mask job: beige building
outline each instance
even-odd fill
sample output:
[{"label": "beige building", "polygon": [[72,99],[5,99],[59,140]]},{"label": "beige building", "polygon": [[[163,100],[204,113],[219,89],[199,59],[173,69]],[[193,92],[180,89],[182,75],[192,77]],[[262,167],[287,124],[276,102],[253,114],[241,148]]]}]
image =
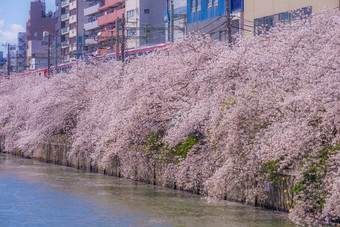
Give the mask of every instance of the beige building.
[{"label": "beige building", "polygon": [[244,0],[244,11],[242,12],[240,17],[243,19],[244,23],[242,27],[245,35],[253,35],[255,30],[254,27],[259,26],[264,26],[269,29],[272,25],[279,21],[284,22],[288,22],[291,20],[295,19],[292,12],[298,12],[304,14],[312,14],[312,15],[321,11],[324,9],[330,9],[335,8],[340,6],[340,0]]}]

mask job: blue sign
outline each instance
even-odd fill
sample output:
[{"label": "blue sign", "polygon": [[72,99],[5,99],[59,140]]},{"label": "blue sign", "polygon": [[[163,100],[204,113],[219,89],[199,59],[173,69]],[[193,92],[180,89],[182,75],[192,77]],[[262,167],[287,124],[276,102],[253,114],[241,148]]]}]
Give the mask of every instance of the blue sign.
[{"label": "blue sign", "polygon": [[164,22],[167,23],[169,22],[169,17],[168,12],[164,12]]}]

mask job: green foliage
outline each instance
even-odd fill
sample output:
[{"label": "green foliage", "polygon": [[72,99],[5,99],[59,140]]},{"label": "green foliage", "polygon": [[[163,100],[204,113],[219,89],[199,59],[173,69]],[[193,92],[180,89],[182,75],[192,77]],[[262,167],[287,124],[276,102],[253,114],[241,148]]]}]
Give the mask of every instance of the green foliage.
[{"label": "green foliage", "polygon": [[190,135],[187,140],[183,141],[185,142],[180,142],[180,143],[176,145],[171,153],[173,155],[182,157],[184,159],[186,158],[187,154],[191,149],[197,142],[197,138],[195,136],[191,135]]},{"label": "green foliage", "polygon": [[159,154],[159,156],[158,160],[165,160],[167,157],[172,156],[176,158],[176,164],[178,164],[181,158],[184,159],[186,158],[188,153],[194,145],[198,142],[198,138],[194,135],[190,135],[186,140],[179,143],[174,147],[171,148],[170,146],[162,141],[162,137],[161,134],[163,133],[156,132],[152,132],[147,136],[144,147],[144,153],[145,157],[150,157],[154,154]]},{"label": "green foliage", "polygon": [[[327,173],[328,161],[330,157],[340,150],[340,144],[336,144],[335,146],[328,145],[323,148],[316,153],[316,155],[311,155],[312,151],[308,152],[307,156],[305,157],[305,161],[301,167],[309,165],[309,168],[303,172],[303,180],[293,187],[293,191],[296,195],[300,195],[296,198],[299,200],[303,200],[305,198],[313,198],[314,203],[313,204],[313,208],[310,210],[313,212],[317,210],[322,210],[324,206],[325,201],[328,194],[328,192],[322,189],[323,184],[323,180]],[[311,186],[319,191],[319,193],[317,196],[313,195],[308,190],[309,186]],[[302,195],[299,193],[303,192]]]},{"label": "green foliage", "polygon": [[231,107],[233,105],[237,103],[236,100],[236,98],[232,97],[230,97],[226,100],[228,101],[223,102],[221,107],[221,111],[224,112],[225,110],[229,110]]},{"label": "green foliage", "polygon": [[145,157],[151,157],[153,153],[157,153],[166,147],[166,144],[162,142],[161,132],[152,132],[147,136],[144,148]]},{"label": "green foliage", "polygon": [[267,180],[271,181],[271,182],[276,184],[277,182],[278,176],[278,172],[279,166],[278,164],[279,160],[274,160],[272,161],[268,161],[262,165],[262,172],[266,174]]}]

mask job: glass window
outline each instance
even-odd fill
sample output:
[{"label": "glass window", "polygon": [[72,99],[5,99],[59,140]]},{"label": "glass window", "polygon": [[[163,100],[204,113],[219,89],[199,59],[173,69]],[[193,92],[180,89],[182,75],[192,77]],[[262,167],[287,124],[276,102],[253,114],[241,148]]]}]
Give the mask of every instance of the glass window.
[{"label": "glass window", "polygon": [[195,10],[200,11],[201,9],[201,0],[197,0],[197,9]]},{"label": "glass window", "polygon": [[127,17],[128,19],[131,18],[135,17],[135,10],[130,10],[128,11],[127,12]]},{"label": "glass window", "polygon": [[191,0],[191,12],[196,12],[196,0]]},{"label": "glass window", "polygon": [[217,6],[218,4],[218,0],[213,0],[213,6]]},{"label": "glass window", "polygon": [[128,29],[127,31],[127,35],[128,37],[135,36],[136,36],[136,29],[134,28],[132,29]]},{"label": "glass window", "polygon": [[279,16],[279,21],[283,23],[289,23],[289,13],[287,12],[283,13],[280,13]]},{"label": "glass window", "polygon": [[150,14],[150,10],[148,9],[144,9],[144,13],[146,14]]},{"label": "glass window", "polygon": [[213,3],[213,0],[207,0],[207,6],[208,8],[212,7]]},{"label": "glass window", "polygon": [[271,27],[275,26],[274,25],[273,23],[274,19],[273,21],[274,17],[272,16],[267,16],[266,18],[265,16],[264,23],[265,21],[266,31],[269,31]]}]

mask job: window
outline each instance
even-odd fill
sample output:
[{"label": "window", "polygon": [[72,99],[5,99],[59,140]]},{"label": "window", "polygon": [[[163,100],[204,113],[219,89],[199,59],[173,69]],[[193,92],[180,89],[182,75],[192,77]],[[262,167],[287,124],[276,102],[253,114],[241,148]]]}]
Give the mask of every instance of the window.
[{"label": "window", "polygon": [[201,9],[201,1],[203,0],[191,0],[191,12],[193,12],[200,11]]},{"label": "window", "polygon": [[255,27],[255,34],[258,35],[262,33],[262,27],[266,29],[266,31],[270,31],[270,28],[274,27],[277,22],[285,23],[285,24],[298,19],[302,19],[306,17],[311,15],[312,11],[312,7],[308,6],[310,7],[306,7],[290,11],[264,17],[255,19],[254,21]]},{"label": "window", "polygon": [[196,0],[191,0],[191,12],[196,12]]},{"label": "window", "polygon": [[289,13],[287,12],[283,13],[280,13],[279,16],[279,21],[283,23],[289,23]]},{"label": "window", "polygon": [[134,9],[132,10],[127,11],[127,19],[135,17],[135,10]]},{"label": "window", "polygon": [[264,22],[265,22],[266,30],[267,31],[269,31],[272,26],[273,28],[274,24],[274,14],[273,16],[269,16],[265,17]]},{"label": "window", "polygon": [[144,13],[146,14],[150,14],[150,10],[148,9],[144,9]]},{"label": "window", "polygon": [[218,0],[213,0],[213,6],[217,6],[218,4]]},{"label": "window", "polygon": [[207,0],[207,6],[208,8],[212,7],[213,3],[213,0]]},{"label": "window", "polygon": [[200,11],[201,9],[201,0],[197,0],[196,6],[196,8],[197,6],[196,11]]},{"label": "window", "polygon": [[127,31],[127,35],[128,37],[135,36],[136,36],[136,29],[134,28],[132,29],[128,29]]}]

